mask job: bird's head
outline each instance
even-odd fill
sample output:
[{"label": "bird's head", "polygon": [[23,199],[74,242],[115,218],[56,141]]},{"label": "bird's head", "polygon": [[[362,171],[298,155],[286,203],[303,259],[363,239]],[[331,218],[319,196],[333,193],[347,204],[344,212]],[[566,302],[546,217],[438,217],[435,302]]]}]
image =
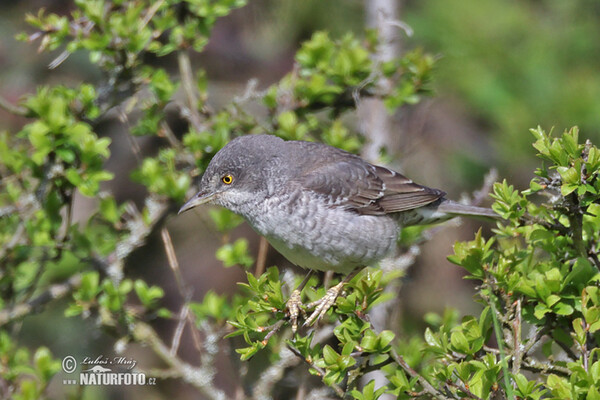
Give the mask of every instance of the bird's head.
[{"label": "bird's head", "polygon": [[270,190],[273,186],[272,173],[276,169],[280,159],[279,148],[284,142],[281,138],[267,135],[249,135],[234,139],[219,151],[210,162],[201,180],[199,192],[183,205],[179,211],[181,213],[202,204],[216,204],[227,208],[232,211],[240,213],[242,207],[246,204],[259,201],[267,197]]}]

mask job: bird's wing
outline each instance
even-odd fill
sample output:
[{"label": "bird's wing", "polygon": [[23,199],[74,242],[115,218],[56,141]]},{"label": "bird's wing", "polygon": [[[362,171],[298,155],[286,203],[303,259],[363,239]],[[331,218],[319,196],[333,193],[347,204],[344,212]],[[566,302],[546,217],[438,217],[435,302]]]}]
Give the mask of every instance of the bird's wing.
[{"label": "bird's wing", "polygon": [[304,190],[310,190],[324,197],[328,204],[335,207],[344,207],[361,214],[372,215],[379,215],[410,210],[421,207],[436,201],[446,194],[442,191],[426,187],[415,183],[401,174],[383,167],[370,164],[358,159],[343,160],[326,164],[310,170],[301,175],[299,182]]}]

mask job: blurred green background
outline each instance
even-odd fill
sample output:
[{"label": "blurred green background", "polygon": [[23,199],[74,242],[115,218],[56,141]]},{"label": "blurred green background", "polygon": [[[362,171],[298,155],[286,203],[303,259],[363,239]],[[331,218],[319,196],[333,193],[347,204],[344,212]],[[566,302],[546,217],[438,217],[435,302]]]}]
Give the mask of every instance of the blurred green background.
[{"label": "blurred green background", "polygon": [[[399,2],[400,16],[415,32],[409,38],[398,28],[398,38],[404,49],[420,47],[438,57],[433,80],[434,96],[394,116],[397,135],[389,152],[395,156],[392,164],[423,184],[444,189],[454,199],[481,186],[484,174],[491,168],[498,168],[500,177],[522,188],[530,181],[536,162],[528,129],[538,125],[560,131],[578,124],[584,138],[600,142],[600,2],[593,0],[415,0]],[[257,0],[218,21],[206,51],[193,60],[194,66],[206,70],[213,97],[209,101],[216,106],[243,92],[249,79],[256,78],[261,89],[279,79],[293,68],[293,57],[301,42],[318,30],[330,31],[332,37],[339,37],[349,30],[363,36],[365,25],[365,2],[348,0],[323,1]],[[23,17],[43,7],[52,12],[67,13],[72,2],[59,0],[14,0],[0,2],[0,93],[13,104],[40,84],[98,82],[103,76],[88,63],[86,54],[75,54],[56,69],[49,70],[48,65],[58,54],[37,54],[35,45],[15,41],[15,34],[28,29]],[[417,325],[426,311],[440,312],[448,305],[467,311],[472,306],[470,283],[461,280],[460,271],[445,260],[454,242],[471,238],[480,223],[468,222],[460,228],[446,228],[423,247],[419,263],[411,269],[401,291],[401,312]],[[198,243],[202,241],[214,247],[220,245],[217,235],[198,234],[199,225],[205,231],[207,221],[201,217],[173,220],[169,223],[184,273],[195,285],[194,299],[201,299],[209,288],[219,293],[235,291],[235,282],[245,279],[241,271],[222,268],[215,259],[213,249],[206,249],[204,271],[198,268]],[[100,334],[80,320],[69,320],[50,333],[44,328],[49,322],[35,317],[24,321],[23,336],[33,345],[46,344],[59,356],[69,349],[84,354],[102,346]],[[110,168],[117,178],[109,184],[119,199],[142,199],[141,187],[131,183],[127,175],[134,161],[129,153],[120,150],[118,134],[124,127],[108,117],[98,133],[112,137]],[[159,239],[155,237],[148,247],[138,251],[129,269],[134,276],[142,276],[150,283],[160,283],[168,294],[175,284],[162,278],[168,272]],[[24,121],[0,109],[0,130],[17,131]],[[176,70],[173,60],[167,58],[154,61]],[[150,153],[156,144],[150,138],[141,147]],[[234,235],[253,235],[247,227],[240,227]],[[271,263],[284,264],[283,260],[271,251]],[[80,218],[86,217],[83,201],[78,204]],[[225,387],[228,379],[226,371],[220,379]],[[251,241],[255,250],[259,239],[254,236]]]}]

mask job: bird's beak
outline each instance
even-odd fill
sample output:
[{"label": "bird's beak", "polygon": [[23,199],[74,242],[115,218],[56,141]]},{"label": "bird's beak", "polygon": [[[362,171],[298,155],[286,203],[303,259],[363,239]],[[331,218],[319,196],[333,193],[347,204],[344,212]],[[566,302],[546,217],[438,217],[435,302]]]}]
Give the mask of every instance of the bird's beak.
[{"label": "bird's beak", "polygon": [[205,193],[201,191],[195,195],[179,209],[178,214],[180,214],[199,205],[204,204],[209,202],[215,197],[215,193]]}]

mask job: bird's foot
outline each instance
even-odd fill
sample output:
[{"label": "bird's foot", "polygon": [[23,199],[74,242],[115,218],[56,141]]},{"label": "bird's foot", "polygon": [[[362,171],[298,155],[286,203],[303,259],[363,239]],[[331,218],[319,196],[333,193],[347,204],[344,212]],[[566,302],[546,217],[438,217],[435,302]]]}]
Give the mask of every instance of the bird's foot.
[{"label": "bird's foot", "polygon": [[346,282],[345,280],[327,290],[326,294],[320,299],[307,305],[308,309],[315,307],[314,311],[312,313],[309,318],[305,321],[304,326],[309,326],[322,318],[335,302],[341,291]]},{"label": "bird's foot", "polygon": [[306,313],[305,313],[301,299],[301,289],[295,289],[291,294],[287,302],[285,307],[287,316],[290,320],[292,331],[295,335],[298,327],[298,318],[301,313],[306,319]]}]

